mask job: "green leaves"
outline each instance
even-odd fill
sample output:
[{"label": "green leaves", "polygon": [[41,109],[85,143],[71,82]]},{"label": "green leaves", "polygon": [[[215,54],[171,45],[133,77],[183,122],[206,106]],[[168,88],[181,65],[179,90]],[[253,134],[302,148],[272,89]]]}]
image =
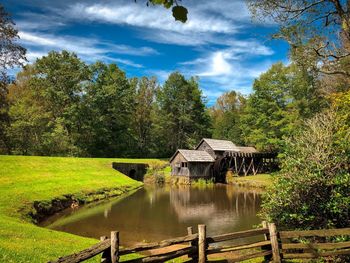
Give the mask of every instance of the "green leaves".
[{"label": "green leaves", "polygon": [[159,142],[162,142],[164,154],[169,156],[175,152],[179,148],[192,148],[202,138],[210,135],[209,129],[210,125],[210,120],[206,110],[202,95],[198,85],[198,81],[194,78],[187,79],[177,71],[169,76],[163,87],[159,92],[157,98],[157,104],[158,108],[157,112],[158,116],[157,122],[159,127]]},{"label": "green leaves", "polygon": [[176,19],[174,20],[180,21],[184,23],[187,21],[187,16],[188,12],[186,8],[182,6],[174,6],[172,9],[172,13],[174,18]]},{"label": "green leaves", "polygon": [[337,145],[338,127],[334,112],[325,112],[318,114],[314,117],[306,122],[301,132],[297,135],[287,140],[285,150],[284,156],[282,160],[282,169],[272,187],[268,191],[264,198],[263,207],[263,217],[267,218],[275,222],[282,228],[293,229],[297,228],[302,229],[310,229],[337,227],[346,227],[350,226],[350,216],[348,207],[350,203],[350,176],[347,167],[350,157],[343,153],[343,149]]},{"label": "green leaves", "polygon": [[260,150],[271,151],[277,151],[283,149],[284,145],[284,137],[289,137],[301,126],[302,120],[311,116],[323,108],[323,100],[320,92],[314,82],[314,78],[302,69],[293,64],[285,66],[281,63],[275,63],[270,69],[255,80],[253,87],[253,93],[249,96],[242,121],[242,129],[246,143],[256,145]]},{"label": "green leaves", "polygon": [[173,0],[149,0],[149,2],[155,5],[161,5],[168,9],[171,7],[172,7],[172,14],[176,21],[180,21],[180,22],[184,23],[188,20],[187,19],[188,10],[184,6],[178,5],[178,2]]}]

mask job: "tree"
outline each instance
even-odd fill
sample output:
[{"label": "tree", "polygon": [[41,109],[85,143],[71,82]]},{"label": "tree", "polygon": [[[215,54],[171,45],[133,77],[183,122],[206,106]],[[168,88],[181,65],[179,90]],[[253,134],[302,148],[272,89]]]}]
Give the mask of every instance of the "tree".
[{"label": "tree", "polygon": [[135,105],[134,96],[135,98],[135,86],[131,85],[126,77],[125,73],[114,64],[107,65],[97,61],[91,68],[93,75],[92,82],[87,87],[84,97],[84,129],[82,143],[89,155],[94,156],[113,157],[131,155],[134,151],[135,141],[134,134],[132,127],[133,120],[132,115]]},{"label": "tree", "polygon": [[[90,72],[87,66],[74,54],[66,51],[58,52],[52,51],[47,55],[38,60],[30,67],[25,68],[24,72],[20,73],[16,84],[18,96],[12,96],[10,109],[11,125],[10,131],[11,137],[16,138],[16,146],[25,145],[32,141],[32,150],[28,152],[29,145],[21,150],[26,154],[57,155],[82,155],[77,145],[80,136],[83,117],[81,114],[82,96],[81,95],[84,91],[84,86],[89,80],[90,76]],[[22,93],[18,91],[19,89],[23,89]],[[22,134],[27,131],[26,135]],[[16,136],[20,134],[24,136]],[[28,136],[32,136],[29,140]]]},{"label": "tree", "polygon": [[350,57],[350,7],[348,1],[330,0],[299,0],[295,1],[283,0],[264,0],[260,1],[248,0],[248,5],[254,17],[262,20],[271,19],[280,25],[280,30],[274,37],[285,39],[290,44],[292,57],[301,64],[307,63],[322,73],[350,76]]},{"label": "tree", "polygon": [[9,92],[8,96],[10,125],[6,128],[6,133],[9,143],[11,143],[12,152],[13,154],[36,155],[42,155],[47,154],[43,148],[45,135],[50,129],[48,123],[50,123],[50,113],[46,111],[44,106],[45,104],[43,97],[37,95],[30,83],[31,78],[35,75],[35,70],[33,66],[27,65],[22,71],[17,74],[16,81],[15,83],[9,85]]},{"label": "tree", "polygon": [[134,130],[137,147],[137,151],[136,152],[138,157],[144,157],[156,154],[155,149],[153,137],[154,119],[156,117],[154,113],[155,101],[156,93],[158,89],[158,85],[155,77],[151,78],[143,77],[139,79],[136,78],[131,80],[131,85],[135,85],[135,102],[133,114],[133,130]]},{"label": "tree", "polygon": [[169,156],[175,152],[179,148],[191,148],[195,146],[201,138],[206,137],[210,135],[210,118],[204,103],[201,92],[198,85],[198,81],[194,78],[187,79],[176,71],[175,73],[170,74],[162,89],[158,93],[157,98],[158,108],[158,116],[156,132],[158,136],[159,147],[161,156]]},{"label": "tree", "polygon": [[243,112],[245,106],[246,100],[244,96],[234,91],[230,91],[225,93],[218,98],[215,105],[212,107],[210,112],[213,123],[213,137],[220,139],[226,139],[230,140],[239,145],[243,144],[242,132],[240,123]]},{"label": "tree", "polygon": [[8,91],[7,86],[10,82],[9,76],[7,74],[7,70],[16,66],[22,66],[22,64],[25,60],[25,54],[26,50],[17,43],[18,38],[19,40],[18,31],[14,28],[14,24],[15,25],[10,16],[5,10],[3,6],[0,3],[0,153],[9,153],[10,151],[9,139],[6,136],[6,130],[9,124],[8,107],[7,95]]},{"label": "tree", "polygon": [[246,144],[256,145],[259,150],[270,151],[278,151],[283,148],[284,138],[293,135],[294,131],[300,126],[303,120],[310,117],[324,107],[325,102],[318,90],[313,76],[303,71],[293,63],[289,66],[285,66],[281,63],[276,63],[267,72],[262,74],[254,83],[253,88],[253,93],[249,96],[242,121],[242,126],[243,134]]},{"label": "tree", "polygon": [[349,211],[350,195],[349,191],[350,187],[349,160],[349,131],[346,137],[339,130],[344,123],[337,121],[337,113],[331,110],[318,114],[311,119],[306,121],[302,130],[295,136],[287,140],[284,157],[282,160],[282,170],[272,186],[264,196],[262,215],[265,219],[274,222],[282,229],[302,229],[334,228],[350,227],[350,215]]}]

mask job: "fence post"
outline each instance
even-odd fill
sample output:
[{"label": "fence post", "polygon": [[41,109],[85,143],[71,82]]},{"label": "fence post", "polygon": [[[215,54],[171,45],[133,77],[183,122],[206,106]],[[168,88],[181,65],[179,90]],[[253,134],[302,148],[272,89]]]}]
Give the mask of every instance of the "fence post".
[{"label": "fence post", "polygon": [[[271,261],[272,255],[266,255],[265,257],[264,255],[264,260],[268,262]],[[269,229],[268,228],[268,223],[266,221],[262,221],[262,224],[263,228]],[[271,245],[265,245],[267,246],[263,246],[262,249],[265,250],[271,250]],[[264,234],[264,237],[265,241],[269,240],[269,234]]]},{"label": "fence post", "polygon": [[[101,263],[110,263],[110,251],[111,250],[107,249],[106,250],[102,252],[101,259]],[[100,239],[100,241],[104,241],[108,239],[108,237],[106,236],[101,236]]]},{"label": "fence post", "polygon": [[[194,260],[196,259],[196,255],[192,252],[187,255],[189,259]],[[188,235],[192,235],[193,233],[193,228],[191,227],[187,227],[187,233]],[[196,246],[196,241],[190,241],[189,244],[190,247],[191,245],[191,249],[192,248]]]},{"label": "fence post", "polygon": [[281,261],[279,250],[279,246],[278,242],[277,233],[276,227],[274,223],[268,223],[269,232],[271,243],[272,250],[273,260],[274,263],[280,263]]},{"label": "fence post", "polygon": [[198,262],[201,263],[205,263],[206,261],[206,225],[202,224],[200,225],[198,225]]},{"label": "fence post", "polygon": [[111,234],[111,263],[115,263],[119,262],[119,232],[117,231],[112,231]]}]

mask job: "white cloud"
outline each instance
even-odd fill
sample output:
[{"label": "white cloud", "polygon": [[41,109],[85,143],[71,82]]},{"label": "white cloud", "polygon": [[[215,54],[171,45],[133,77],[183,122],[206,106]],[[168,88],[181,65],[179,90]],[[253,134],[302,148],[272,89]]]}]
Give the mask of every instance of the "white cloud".
[{"label": "white cloud", "polygon": [[174,21],[174,19],[171,15],[171,11],[157,6],[147,7],[139,3],[134,3],[133,1],[121,2],[123,3],[101,4],[88,4],[79,3],[71,6],[66,13],[69,17],[73,17],[77,19],[81,19],[123,25],[127,25],[145,28],[158,29],[175,32],[204,32],[227,33],[231,33],[236,31],[237,27],[225,19],[218,18],[213,16],[204,16],[200,13],[197,13],[195,9],[190,10],[188,22],[184,23]]},{"label": "white cloud", "polygon": [[126,45],[118,45],[109,43],[105,43],[97,39],[69,36],[56,36],[58,35],[19,31],[20,40],[28,49],[27,57],[29,61],[34,61],[35,59],[44,55],[51,50],[67,50],[75,53],[82,57],[85,60],[89,62],[94,62],[98,60],[103,60],[120,63],[137,68],[141,68],[142,64],[135,63],[129,59],[115,58],[115,54],[119,54],[137,56],[144,56],[158,54],[157,50],[147,47],[139,47],[139,48]]},{"label": "white cloud", "polygon": [[26,54],[26,57],[29,62],[34,62],[35,60],[44,56],[48,54],[45,52],[41,52],[29,50]]},{"label": "white cloud", "polygon": [[198,76],[205,76],[203,77],[215,76],[231,74],[232,69],[230,63],[226,60],[229,58],[230,54],[222,51],[216,51],[212,56],[210,60],[210,67],[208,71],[204,72],[198,74]]},{"label": "white cloud", "polygon": [[[161,82],[165,81],[170,73],[177,69],[188,77],[195,75],[199,76],[204,95],[208,97],[210,105],[223,92],[234,89],[245,94],[250,93],[253,80],[266,70],[272,63],[273,50],[254,35],[261,26],[272,26],[268,22],[264,24],[253,25],[250,20],[250,14],[244,0],[220,0],[182,1],[189,11],[189,18],[186,24],[175,21],[171,14],[171,9],[155,6],[147,7],[144,0],[137,1],[129,0],[106,0],[102,1],[88,0],[46,2],[42,0],[33,1],[25,0],[37,5],[41,12],[35,13],[25,12],[21,14],[18,25],[22,42],[29,49],[28,57],[30,61],[45,54],[49,51],[65,49],[76,53],[87,62],[101,60],[109,63],[116,62],[138,69],[130,74],[141,75],[156,75]],[[158,55],[157,51],[149,47],[138,47],[120,44],[116,38],[111,42],[102,41],[103,34],[97,37],[62,35],[65,29],[73,26],[70,32],[74,32],[74,25],[85,26],[89,30],[89,24],[101,28],[107,24],[118,30],[123,27],[128,35],[124,40],[139,38],[144,42],[165,44],[156,46],[165,53],[160,61],[167,60],[165,64],[155,68],[144,58],[140,61],[130,56],[145,56]],[[179,58],[192,57],[190,61],[179,61]],[[143,67],[139,61],[151,67]],[[179,46],[174,49],[167,44]],[[93,34],[100,34],[94,30]]]}]

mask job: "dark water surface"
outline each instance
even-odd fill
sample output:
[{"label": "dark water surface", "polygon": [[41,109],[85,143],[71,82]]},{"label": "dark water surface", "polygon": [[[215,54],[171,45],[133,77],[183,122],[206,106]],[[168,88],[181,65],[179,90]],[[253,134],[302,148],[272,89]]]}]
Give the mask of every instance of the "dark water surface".
[{"label": "dark water surface", "polygon": [[163,187],[145,187],[124,198],[87,206],[75,210],[69,209],[47,220],[42,225],[52,229],[72,233],[82,236],[98,238],[104,235],[108,236],[111,230],[119,230],[122,245],[127,246],[144,241],[150,242],[159,241],[170,238],[186,235],[188,226],[193,226],[196,233],[197,224],[206,224],[208,235],[225,233],[249,229],[261,221],[256,214],[260,208],[261,199],[259,193],[250,190],[224,185],[215,185],[204,189],[185,186]]}]

